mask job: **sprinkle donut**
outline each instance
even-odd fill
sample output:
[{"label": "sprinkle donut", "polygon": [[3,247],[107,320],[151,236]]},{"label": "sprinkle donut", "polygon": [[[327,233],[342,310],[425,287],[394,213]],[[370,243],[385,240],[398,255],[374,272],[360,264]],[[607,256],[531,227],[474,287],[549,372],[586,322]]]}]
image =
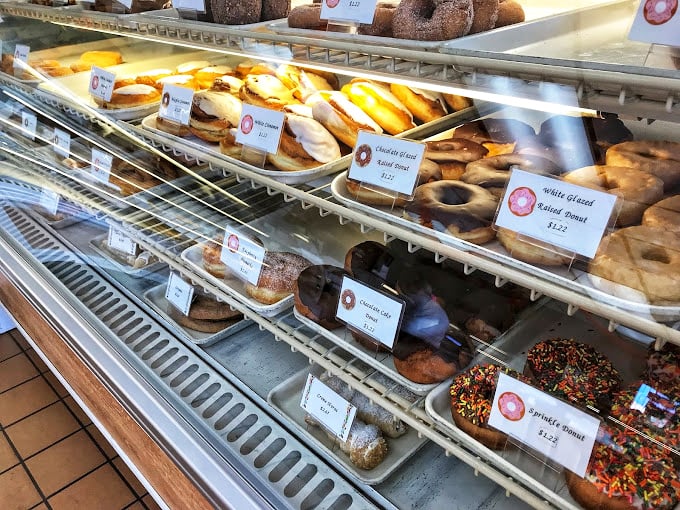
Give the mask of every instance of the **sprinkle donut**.
[{"label": "sprinkle donut", "polygon": [[588,405],[608,408],[609,400],[614,392],[619,390],[621,382],[618,372],[607,358],[589,345],[571,339],[553,338],[538,343],[528,351],[524,374],[536,381],[536,385],[544,391],[563,398],[577,405]]},{"label": "sprinkle donut", "polygon": [[451,411],[453,420],[459,428],[491,449],[501,449],[506,445],[507,437],[504,433],[488,428],[488,422],[491,411],[499,373],[504,373],[520,380],[526,381],[525,377],[511,369],[491,364],[474,366],[455,376],[450,387],[451,403]]},{"label": "sprinkle donut", "polygon": [[671,19],[676,13],[678,5],[678,0],[647,0],[644,6],[644,17],[647,22],[653,25],[660,25],[665,23]]},{"label": "sprinkle donut", "polygon": [[393,34],[394,38],[417,40],[445,40],[454,39],[468,34],[473,22],[473,7],[472,0],[451,0],[447,1],[421,0],[402,0],[397,7],[393,19]]}]

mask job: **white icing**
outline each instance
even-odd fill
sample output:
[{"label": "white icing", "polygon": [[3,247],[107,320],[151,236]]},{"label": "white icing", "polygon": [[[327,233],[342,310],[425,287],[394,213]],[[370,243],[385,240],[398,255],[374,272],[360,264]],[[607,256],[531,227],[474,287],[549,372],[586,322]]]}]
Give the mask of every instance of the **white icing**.
[{"label": "white icing", "polygon": [[277,77],[269,75],[251,75],[246,78],[245,84],[253,93],[262,97],[263,98],[269,98],[274,97],[289,102],[293,102],[294,100],[290,91]]},{"label": "white icing", "polygon": [[198,60],[196,61],[190,61],[182,64],[176,67],[176,72],[179,74],[184,74],[193,70],[198,70],[207,67],[211,66],[210,62],[203,60]]},{"label": "white icing", "polygon": [[284,106],[283,111],[310,118],[313,118],[312,106],[305,104],[293,104]]},{"label": "white icing", "polygon": [[215,82],[219,82],[223,86],[229,86],[230,92],[234,93],[238,92],[243,85],[244,81],[234,76],[229,75],[225,75],[215,79]]},{"label": "white icing", "polygon": [[172,70],[163,68],[158,68],[160,69],[154,69],[140,73],[137,76],[141,77],[150,76],[164,75],[168,75],[172,74]]},{"label": "white icing", "polygon": [[168,76],[157,80],[156,82],[163,85],[165,84],[180,85],[185,84],[193,80],[195,78],[191,75],[171,75],[173,76]]},{"label": "white icing", "polygon": [[439,103],[444,110],[446,110],[445,102],[442,94],[436,92],[410,87],[413,92],[421,96],[430,101],[435,101]]},{"label": "white icing", "polygon": [[340,149],[338,143],[331,133],[326,130],[320,123],[313,119],[293,114],[288,114],[286,118],[290,131],[294,134],[296,141],[301,144],[304,150],[317,161],[323,163],[327,163],[335,160],[341,157]]},{"label": "white icing", "polygon": [[238,125],[241,116],[242,104],[240,100],[231,94],[226,92],[212,91],[205,91],[194,94],[193,103],[207,115],[227,120],[233,126]]},{"label": "white icing", "polygon": [[224,65],[218,66],[211,66],[200,69],[198,72],[203,73],[209,73],[214,74],[225,75],[232,72],[232,68],[228,66]]},{"label": "white icing", "polygon": [[158,94],[155,88],[151,86],[142,84],[133,84],[118,88],[114,92],[120,95],[141,95]]}]

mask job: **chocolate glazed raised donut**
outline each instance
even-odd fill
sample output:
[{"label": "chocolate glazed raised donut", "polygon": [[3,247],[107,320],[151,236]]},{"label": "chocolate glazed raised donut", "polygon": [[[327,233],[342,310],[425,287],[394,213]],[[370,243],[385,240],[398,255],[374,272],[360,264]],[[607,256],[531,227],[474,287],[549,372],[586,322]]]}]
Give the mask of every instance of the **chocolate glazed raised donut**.
[{"label": "chocolate glazed raised donut", "polygon": [[452,0],[448,1],[420,0],[402,0],[396,10],[393,20],[393,34],[395,38],[418,40],[443,40],[454,39],[466,35],[472,26],[473,18],[473,9],[472,0]]}]

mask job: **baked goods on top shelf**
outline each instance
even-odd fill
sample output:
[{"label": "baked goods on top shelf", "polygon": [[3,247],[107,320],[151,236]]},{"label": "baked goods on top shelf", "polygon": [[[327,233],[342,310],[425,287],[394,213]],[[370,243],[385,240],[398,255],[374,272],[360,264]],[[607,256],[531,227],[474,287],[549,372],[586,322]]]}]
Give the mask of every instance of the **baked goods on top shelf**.
[{"label": "baked goods on top shelf", "polygon": [[267,251],[263,260],[262,266],[257,285],[246,283],[245,288],[247,294],[259,302],[265,304],[274,304],[292,294],[294,289],[295,283],[301,271],[312,265],[310,261],[299,255],[288,252],[281,252]]},{"label": "baked goods on top shelf", "polygon": [[554,338],[538,342],[528,351],[524,374],[532,379],[538,388],[546,392],[564,399],[576,406],[594,406],[600,409],[609,410],[613,393],[620,389],[621,377],[608,358],[590,345],[572,339]]},{"label": "baked goods on top shelf", "polygon": [[665,191],[669,190],[680,183],[680,142],[660,141],[627,141],[608,148],[606,155],[607,165],[611,165],[631,167],[655,175],[663,181]]},{"label": "baked goods on top shelf", "polygon": [[105,51],[88,51],[83,53],[78,60],[70,65],[71,69],[75,72],[91,71],[92,66],[105,67],[116,65],[123,63],[123,58],[119,51]]}]

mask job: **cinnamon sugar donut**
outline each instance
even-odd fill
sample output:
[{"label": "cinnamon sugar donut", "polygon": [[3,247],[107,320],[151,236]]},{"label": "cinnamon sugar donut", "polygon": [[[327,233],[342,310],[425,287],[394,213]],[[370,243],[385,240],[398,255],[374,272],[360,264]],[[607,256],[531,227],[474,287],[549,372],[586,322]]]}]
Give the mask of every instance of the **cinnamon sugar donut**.
[{"label": "cinnamon sugar donut", "polygon": [[517,2],[513,0],[500,0],[498,14],[495,26],[497,28],[513,24],[520,23],[525,21],[525,13],[521,5]]},{"label": "cinnamon sugar donut", "polygon": [[660,141],[632,141],[618,144],[611,147],[607,150],[606,159],[607,165],[632,167],[659,177],[664,183],[665,190],[680,184],[680,142]]},{"label": "cinnamon sugar donut", "polygon": [[611,193],[619,196],[618,202],[622,202],[620,211],[616,222],[616,226],[626,226],[639,222],[646,208],[660,200],[663,195],[663,184],[662,180],[650,174],[630,168],[605,165],[596,165],[575,170],[566,174],[563,178],[566,182]]},{"label": "cinnamon sugar donut", "polygon": [[472,34],[489,30],[495,27],[499,11],[499,0],[473,0],[473,13],[474,13],[472,25],[468,34]]},{"label": "cinnamon sugar donut", "polygon": [[451,235],[477,244],[481,244],[489,241],[496,235],[491,225],[497,206],[497,202],[493,195],[481,187],[457,181],[436,181],[421,185],[416,190],[413,202],[407,207],[407,211],[417,214],[420,223],[431,227],[433,220],[439,221]]},{"label": "cinnamon sugar donut", "polygon": [[295,283],[301,272],[307,267],[311,265],[310,261],[299,255],[288,252],[277,252],[267,251],[263,260],[262,266],[257,285],[246,283],[245,288],[247,294],[261,303],[268,304],[273,304],[293,293]]},{"label": "cinnamon sugar donut", "polygon": [[291,10],[291,0],[262,0],[262,8],[259,21],[268,21],[278,19],[286,18]]},{"label": "cinnamon sugar donut", "polygon": [[634,226],[621,229],[603,239],[596,255],[589,264],[589,274],[605,279],[605,281],[594,280],[595,284],[600,287],[609,287],[608,282],[612,282],[635,289],[644,294],[649,303],[659,305],[680,303],[680,240],[677,233],[646,226]]},{"label": "cinnamon sugar donut", "polygon": [[262,9],[262,0],[241,0],[237,2],[233,2],[225,0],[210,0],[210,5],[213,17],[215,23],[227,25],[241,25],[259,22]]},{"label": "cinnamon sugar donut", "polygon": [[680,195],[676,195],[660,201],[645,210],[642,217],[642,225],[653,227],[675,232],[680,232]]},{"label": "cinnamon sugar donut", "polygon": [[326,30],[327,26],[327,20],[320,20],[321,3],[313,3],[296,6],[289,12],[287,20],[289,28],[298,28],[320,30]]},{"label": "cinnamon sugar donut", "polygon": [[393,4],[380,2],[376,6],[373,22],[370,24],[360,24],[357,30],[357,34],[366,35],[388,37],[392,37],[392,25],[394,14],[396,10],[396,6]]},{"label": "cinnamon sugar donut", "polygon": [[395,38],[418,40],[445,40],[454,39],[466,35],[472,26],[473,18],[473,11],[472,0],[452,0],[448,1],[420,0],[402,0],[396,10],[393,20],[393,34]]}]

